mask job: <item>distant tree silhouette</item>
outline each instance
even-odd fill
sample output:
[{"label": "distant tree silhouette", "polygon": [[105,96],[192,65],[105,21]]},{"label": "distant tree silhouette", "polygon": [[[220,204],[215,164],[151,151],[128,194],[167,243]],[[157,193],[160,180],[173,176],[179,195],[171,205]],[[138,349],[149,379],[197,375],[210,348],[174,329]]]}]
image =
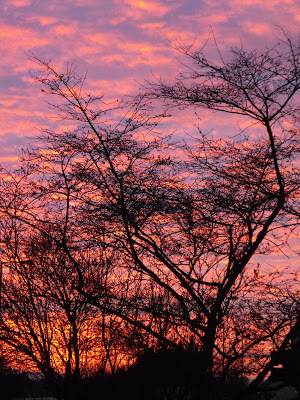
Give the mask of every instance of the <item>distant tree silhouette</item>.
[{"label": "distant tree silhouette", "polygon": [[2,221],[1,228],[2,246],[1,251],[2,259],[6,260],[3,266],[1,285],[1,293],[0,340],[9,360],[15,368],[24,369],[42,372],[50,388],[57,396],[61,396],[66,399],[77,396],[76,390],[83,374],[87,373],[91,363],[96,364],[106,357],[100,349],[103,341],[99,338],[100,326],[100,316],[86,300],[75,288],[78,279],[64,252],[46,237],[31,231],[21,223],[13,220],[7,221]]}]

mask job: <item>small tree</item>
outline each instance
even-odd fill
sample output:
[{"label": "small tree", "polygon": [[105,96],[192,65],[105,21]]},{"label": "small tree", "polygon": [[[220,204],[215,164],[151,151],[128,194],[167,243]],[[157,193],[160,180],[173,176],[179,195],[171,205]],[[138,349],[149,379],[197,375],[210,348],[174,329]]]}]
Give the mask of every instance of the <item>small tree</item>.
[{"label": "small tree", "polygon": [[[1,296],[0,341],[7,354],[11,354],[10,363],[15,369],[39,371],[43,374],[51,390],[59,397],[69,398],[82,397],[78,392],[81,378],[108,356],[101,349],[102,343],[100,331],[101,316],[76,289],[78,276],[63,250],[57,247],[57,242],[25,225],[20,221],[4,218],[1,224],[1,255],[2,261]],[[82,273],[87,271],[86,265],[82,264]],[[93,267],[89,264],[89,275]]]}]

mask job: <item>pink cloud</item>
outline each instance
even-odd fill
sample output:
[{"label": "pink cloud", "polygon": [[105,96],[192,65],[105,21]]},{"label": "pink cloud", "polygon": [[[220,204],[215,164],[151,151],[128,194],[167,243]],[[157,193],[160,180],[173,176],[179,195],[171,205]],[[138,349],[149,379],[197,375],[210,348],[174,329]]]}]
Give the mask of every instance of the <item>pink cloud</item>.
[{"label": "pink cloud", "polygon": [[284,6],[288,4],[291,5],[296,3],[292,0],[274,0],[270,1],[260,0],[243,0],[243,3],[238,0],[230,0],[230,4],[231,6],[248,7],[259,6],[264,9],[270,9],[278,7],[280,5]]},{"label": "pink cloud", "polygon": [[244,21],[243,28],[246,32],[254,34],[259,36],[269,34],[273,31],[272,30],[271,26],[267,23],[257,23],[249,21],[245,22]]},{"label": "pink cloud", "polygon": [[[143,84],[144,78],[151,79],[151,74],[172,80],[180,66],[176,60],[176,56],[180,56],[172,47],[172,43],[190,44],[195,41],[195,48],[200,47],[206,40],[212,27],[220,48],[224,51],[230,46],[239,45],[241,40],[248,48],[263,46],[275,38],[273,27],[280,23],[287,26],[291,32],[298,32],[299,27],[300,13],[296,0],[276,0],[272,1],[254,0],[219,2],[215,0],[206,0],[201,2],[177,0],[115,0],[108,2],[101,0],[71,0],[44,2],[34,2],[30,0],[4,0],[0,5],[1,19],[0,46],[1,50],[0,71],[0,98],[2,118],[1,134],[8,133],[12,135],[17,132],[31,135],[34,126],[46,126],[48,122],[42,115],[46,115],[48,111],[39,93],[40,88],[31,81],[28,71],[36,67],[29,62],[25,53],[33,53],[45,60],[53,60],[53,65],[63,72],[68,61],[75,61],[83,71],[88,69],[87,91],[104,92],[110,98],[119,98],[127,94],[132,94],[138,90],[137,81]],[[186,119],[182,116],[175,127],[191,130],[196,120],[191,117]],[[221,128],[222,120],[210,122],[210,117],[202,114],[202,125]]]},{"label": "pink cloud", "polygon": [[60,36],[64,35],[71,35],[74,31],[74,25],[70,24],[69,25],[65,25],[59,24],[61,25],[56,25],[53,29],[53,31],[55,34]]},{"label": "pink cloud", "polygon": [[148,32],[153,32],[153,30],[158,29],[162,29],[166,24],[166,22],[151,22],[149,23],[145,23],[140,25],[140,28],[143,29],[150,31]]}]

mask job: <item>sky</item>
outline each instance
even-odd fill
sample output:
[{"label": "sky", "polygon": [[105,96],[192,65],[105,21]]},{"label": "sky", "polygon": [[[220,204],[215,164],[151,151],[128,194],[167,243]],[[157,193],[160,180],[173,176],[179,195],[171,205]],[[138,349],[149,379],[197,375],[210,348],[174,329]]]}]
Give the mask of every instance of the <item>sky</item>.
[{"label": "sky", "polygon": [[238,46],[242,43],[246,49],[262,48],[274,42],[279,33],[278,25],[293,35],[299,35],[300,17],[299,0],[143,0],[0,0],[0,46],[1,50],[0,65],[0,110],[1,114],[0,145],[0,163],[6,164],[15,162],[22,149],[26,147],[37,131],[50,125],[49,114],[41,88],[32,78],[30,73],[35,67],[28,57],[31,53],[45,61],[51,61],[58,71],[63,71],[68,62],[74,62],[82,71],[87,70],[87,87],[94,91],[102,92],[110,98],[121,98],[126,95],[136,93],[145,79],[150,79],[153,75],[171,79],[179,68],[178,53],[174,48],[175,43],[189,44],[195,42],[195,47],[200,46],[207,40],[212,30],[220,49],[225,52],[232,46]]}]

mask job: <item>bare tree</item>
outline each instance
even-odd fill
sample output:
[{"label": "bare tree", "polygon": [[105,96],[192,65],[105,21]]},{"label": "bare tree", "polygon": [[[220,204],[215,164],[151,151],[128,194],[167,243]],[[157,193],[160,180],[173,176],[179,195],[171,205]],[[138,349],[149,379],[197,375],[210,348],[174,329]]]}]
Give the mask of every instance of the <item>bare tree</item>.
[{"label": "bare tree", "polygon": [[[98,368],[106,369],[112,355],[112,349],[103,350],[104,334],[102,316],[76,289],[78,278],[78,274],[62,249],[57,247],[57,243],[39,232],[34,231],[19,221],[7,218],[1,222],[1,251],[2,265],[1,294],[0,339],[6,352],[11,355],[10,362],[14,368],[32,370],[41,372],[56,395],[65,398],[82,398],[79,391],[81,378]],[[93,271],[92,260],[87,257],[81,263],[81,269],[88,281]],[[114,325],[110,327],[110,333],[117,335],[117,331]],[[105,331],[109,323],[105,319]],[[47,225],[48,234],[51,228]]]},{"label": "bare tree", "polygon": [[[192,161],[191,170],[197,181],[199,195],[202,197],[201,212],[206,212],[207,218],[215,227],[211,245],[218,265],[219,285],[208,316],[211,321],[211,332],[207,331],[207,339],[214,341],[216,327],[224,314],[224,308],[228,303],[246,268],[255,254],[263,250],[263,245],[268,246],[276,236],[273,232],[279,228],[296,226],[298,217],[297,204],[299,193],[299,172],[297,168],[299,108],[298,104],[300,84],[299,76],[300,60],[299,44],[286,37],[280,43],[262,52],[255,51],[247,52],[242,48],[233,48],[231,60],[226,62],[219,51],[219,62],[208,60],[204,53],[205,48],[195,52],[191,47],[178,47],[186,58],[186,67],[174,84],[170,84],[160,81],[149,84],[149,96],[165,100],[168,105],[174,107],[184,107],[193,106],[252,118],[253,126],[258,124],[263,128],[258,136],[251,133],[243,133],[235,140],[210,139],[200,133],[200,139],[197,147],[190,150]],[[226,267],[222,270],[220,263],[222,259]],[[282,238],[287,233],[281,230]],[[202,207],[206,198],[206,207]]]},{"label": "bare tree", "polygon": [[[76,121],[78,125],[75,130],[59,133],[48,131],[41,134],[39,147],[27,153],[25,165],[36,174],[27,185],[32,188],[29,196],[21,201],[16,217],[49,236],[54,236],[45,230],[47,224],[64,233],[65,215],[72,226],[72,234],[81,246],[96,254],[98,266],[104,265],[109,271],[109,279],[103,281],[100,275],[93,277],[100,282],[97,292],[84,275],[81,261],[75,257],[73,249],[65,236],[57,242],[75,268],[77,275],[76,290],[92,304],[107,315],[114,315],[153,337],[154,342],[172,346],[193,341],[202,353],[202,374],[212,374],[217,352],[229,363],[253,349],[255,341],[272,340],[279,329],[285,329],[285,323],[278,322],[267,335],[250,337],[256,327],[249,325],[247,346],[238,350],[237,341],[233,338],[225,348],[220,345],[225,320],[238,325],[229,316],[237,299],[248,310],[251,304],[244,299],[246,274],[255,268],[255,255],[281,245],[281,240],[297,226],[299,190],[297,127],[299,109],[294,101],[299,91],[299,45],[288,39],[283,43],[261,53],[234,49],[231,61],[214,64],[201,53],[187,48],[180,48],[192,63],[173,85],[157,82],[150,85],[149,93],[125,104],[109,109],[101,97],[94,97],[84,94],[82,77],[71,67],[63,74],[56,72],[50,64],[34,59],[46,74],[37,79],[43,84],[44,93],[55,96],[54,105],[64,120]],[[259,135],[250,134],[227,140],[213,139],[199,133],[199,139],[193,148],[175,146],[158,131],[157,124],[162,116],[150,117],[149,97],[164,99],[173,107],[197,106],[248,117],[262,128]],[[1,207],[6,215],[15,216],[9,203]],[[178,159],[177,150],[186,151],[184,159]],[[57,210],[61,211],[62,218],[57,218]]]}]

